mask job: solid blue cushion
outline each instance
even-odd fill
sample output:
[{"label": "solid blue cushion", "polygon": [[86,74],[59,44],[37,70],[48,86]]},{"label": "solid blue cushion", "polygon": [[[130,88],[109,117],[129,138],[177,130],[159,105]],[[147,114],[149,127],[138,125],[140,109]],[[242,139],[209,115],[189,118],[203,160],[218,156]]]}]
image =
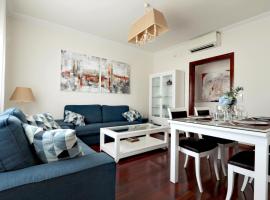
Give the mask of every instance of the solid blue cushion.
[{"label": "solid blue cushion", "polygon": [[91,124],[81,127],[76,127],[76,135],[81,136],[90,136],[99,135],[100,133],[100,128],[109,127],[119,126],[128,125],[137,124],[141,122],[135,121],[131,122],[125,121],[120,121],[118,122],[113,122],[101,123]]},{"label": "solid blue cushion", "polygon": [[19,119],[11,115],[1,115],[0,118],[0,172],[14,170],[23,168],[31,166],[35,164],[34,154],[32,154],[29,144],[24,132],[23,128]]},{"label": "solid blue cushion", "polygon": [[[66,105],[64,109],[66,112],[66,110],[70,111],[83,115],[85,118],[85,122],[86,124],[97,123],[101,123],[102,121],[102,117],[101,106],[99,105]],[[64,118],[65,120],[65,115]]]},{"label": "solid blue cushion", "polygon": [[120,106],[110,106],[104,105],[103,104],[102,109],[103,122],[111,122],[124,121],[128,121],[121,115],[124,113],[128,111],[129,111],[129,106],[124,106],[126,105]]},{"label": "solid blue cushion", "polygon": [[0,115],[11,115],[16,117],[20,120],[22,121],[20,122],[27,123],[27,120],[25,115],[20,109],[16,108],[10,108],[6,110]]}]

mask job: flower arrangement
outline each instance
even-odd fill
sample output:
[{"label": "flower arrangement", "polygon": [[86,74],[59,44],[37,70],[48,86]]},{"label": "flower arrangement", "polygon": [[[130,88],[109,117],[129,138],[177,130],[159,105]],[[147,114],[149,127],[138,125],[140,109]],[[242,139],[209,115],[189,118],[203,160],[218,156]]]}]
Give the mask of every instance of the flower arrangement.
[{"label": "flower arrangement", "polygon": [[227,108],[232,108],[232,106],[236,105],[237,101],[237,97],[242,90],[243,92],[244,88],[242,87],[236,87],[235,89],[233,88],[229,91],[224,93],[219,99],[219,105],[220,105]]}]

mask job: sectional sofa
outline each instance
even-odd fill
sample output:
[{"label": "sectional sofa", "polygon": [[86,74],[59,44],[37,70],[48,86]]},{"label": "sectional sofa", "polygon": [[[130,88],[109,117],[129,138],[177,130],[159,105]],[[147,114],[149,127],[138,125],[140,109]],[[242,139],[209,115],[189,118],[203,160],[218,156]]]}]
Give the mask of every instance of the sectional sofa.
[{"label": "sectional sofa", "polygon": [[115,172],[116,174],[115,162],[107,155],[103,153],[97,153],[80,140],[79,143],[84,152],[83,156],[67,160],[58,161],[46,164],[42,164],[36,157],[33,149],[29,144],[23,129],[22,123],[27,123],[25,116],[19,109],[10,109],[0,115],[0,191],[0,199],[5,200],[85,200],[89,199],[94,200],[115,200]]},{"label": "sectional sofa", "polygon": [[68,128],[75,129],[78,137],[88,145],[99,144],[100,140],[100,128],[127,125],[138,124],[147,122],[147,119],[139,119],[133,122],[129,122],[121,115],[125,112],[129,111],[129,106],[125,105],[114,106],[102,105],[95,104],[93,105],[66,105],[64,108],[64,119],[66,110],[81,114],[85,117],[86,126],[81,126],[76,127],[72,124],[68,123],[65,123],[63,119],[61,120],[57,120],[58,124],[63,128]]}]

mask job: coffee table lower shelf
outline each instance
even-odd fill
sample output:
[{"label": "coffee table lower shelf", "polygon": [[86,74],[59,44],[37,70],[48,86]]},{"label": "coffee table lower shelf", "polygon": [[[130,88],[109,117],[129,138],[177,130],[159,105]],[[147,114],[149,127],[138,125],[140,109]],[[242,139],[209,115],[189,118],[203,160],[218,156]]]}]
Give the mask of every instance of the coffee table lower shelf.
[{"label": "coffee table lower shelf", "polygon": [[110,142],[105,144],[101,146],[101,150],[105,152],[115,159],[115,163],[119,161],[119,159],[127,157],[146,152],[161,148],[166,148],[168,147],[168,143],[166,141],[149,136],[142,136],[144,137],[139,137],[139,141],[135,142],[130,142],[126,140],[121,140],[120,142],[119,149],[119,153],[120,154],[116,155],[116,150],[115,142]]}]

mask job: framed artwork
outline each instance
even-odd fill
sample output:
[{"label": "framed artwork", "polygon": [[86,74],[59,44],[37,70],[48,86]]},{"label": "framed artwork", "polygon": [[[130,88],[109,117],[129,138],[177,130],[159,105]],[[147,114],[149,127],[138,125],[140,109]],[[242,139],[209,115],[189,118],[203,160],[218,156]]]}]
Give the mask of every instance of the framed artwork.
[{"label": "framed artwork", "polygon": [[96,93],[100,92],[103,93],[107,93],[130,94],[130,68],[128,64],[121,62],[93,56],[89,56],[84,54],[75,53],[64,50],[61,50],[61,91],[72,91],[85,92]]},{"label": "framed artwork", "polygon": [[229,70],[227,71],[216,73],[203,73],[202,76],[202,91],[201,95],[202,101],[207,102],[217,102],[220,96],[225,92],[230,90],[230,74]]},{"label": "framed artwork", "polygon": [[[195,82],[196,78],[196,74],[195,70],[199,68],[203,65],[220,61],[225,61],[227,60],[229,64],[229,67],[228,72],[230,76],[229,77],[229,88],[231,88],[233,87],[234,79],[234,52],[229,53],[216,56],[203,59],[195,61],[190,62],[189,65],[189,114],[192,115],[194,114],[195,98],[195,92],[196,86]],[[201,92],[200,97],[202,97],[202,93]],[[221,71],[222,73],[224,72],[222,71]],[[215,91],[217,90],[215,89],[214,89]],[[205,92],[206,94],[208,93],[206,92]]]}]

